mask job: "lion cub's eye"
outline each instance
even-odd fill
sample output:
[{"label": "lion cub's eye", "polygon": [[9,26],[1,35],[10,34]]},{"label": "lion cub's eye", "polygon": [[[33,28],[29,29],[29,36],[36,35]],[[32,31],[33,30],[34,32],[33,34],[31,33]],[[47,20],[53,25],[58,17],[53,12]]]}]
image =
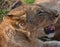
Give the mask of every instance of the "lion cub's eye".
[{"label": "lion cub's eye", "polygon": [[39,15],[43,13],[47,13],[43,10],[37,10],[37,15]]},{"label": "lion cub's eye", "polygon": [[20,17],[12,17],[12,19],[20,19]]},{"label": "lion cub's eye", "polygon": [[12,17],[14,16],[12,15],[6,15],[11,18]]},{"label": "lion cub's eye", "polygon": [[6,15],[11,19],[19,21],[20,19],[20,17],[18,16],[10,15]]}]

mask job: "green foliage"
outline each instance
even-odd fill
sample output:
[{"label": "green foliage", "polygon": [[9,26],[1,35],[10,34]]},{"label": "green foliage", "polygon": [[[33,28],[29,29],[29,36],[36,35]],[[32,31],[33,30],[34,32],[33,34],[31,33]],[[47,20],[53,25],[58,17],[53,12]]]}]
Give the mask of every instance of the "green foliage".
[{"label": "green foliage", "polygon": [[26,4],[30,4],[34,3],[35,0],[21,0]]},{"label": "green foliage", "polygon": [[0,9],[0,19],[4,18],[2,17],[4,16],[9,12],[5,9],[1,10],[3,9]]}]

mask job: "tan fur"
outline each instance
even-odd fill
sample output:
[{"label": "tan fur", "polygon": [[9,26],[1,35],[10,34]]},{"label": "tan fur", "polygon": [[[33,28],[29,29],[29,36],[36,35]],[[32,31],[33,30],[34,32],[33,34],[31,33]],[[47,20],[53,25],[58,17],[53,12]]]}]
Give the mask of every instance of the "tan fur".
[{"label": "tan fur", "polygon": [[[39,5],[35,5],[31,4],[32,5],[23,5],[15,9],[14,9],[7,14],[8,15],[4,17],[2,23],[0,25],[0,47],[40,47],[40,43],[38,39],[37,38],[38,35],[41,35],[39,33],[40,29],[46,26],[51,24],[53,22],[55,22],[53,21],[57,18],[55,16],[57,15],[52,11],[51,11],[48,9],[44,8],[44,7]],[[46,14],[42,13],[42,14],[37,13],[40,11],[41,11],[41,10],[45,12],[46,12]]]}]

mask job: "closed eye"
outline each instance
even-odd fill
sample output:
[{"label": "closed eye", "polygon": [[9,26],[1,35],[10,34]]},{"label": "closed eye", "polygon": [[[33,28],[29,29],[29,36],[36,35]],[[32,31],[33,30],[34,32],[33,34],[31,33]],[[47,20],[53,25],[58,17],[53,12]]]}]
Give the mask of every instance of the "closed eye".
[{"label": "closed eye", "polygon": [[43,13],[48,13],[43,10],[41,10],[37,12],[37,15],[39,15]]}]

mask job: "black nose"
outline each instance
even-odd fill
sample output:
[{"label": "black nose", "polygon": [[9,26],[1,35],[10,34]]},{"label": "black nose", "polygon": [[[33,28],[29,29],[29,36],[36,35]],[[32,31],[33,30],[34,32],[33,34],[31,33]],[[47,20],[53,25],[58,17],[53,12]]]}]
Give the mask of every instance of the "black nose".
[{"label": "black nose", "polygon": [[58,14],[57,13],[55,17],[58,17],[60,15]]}]

